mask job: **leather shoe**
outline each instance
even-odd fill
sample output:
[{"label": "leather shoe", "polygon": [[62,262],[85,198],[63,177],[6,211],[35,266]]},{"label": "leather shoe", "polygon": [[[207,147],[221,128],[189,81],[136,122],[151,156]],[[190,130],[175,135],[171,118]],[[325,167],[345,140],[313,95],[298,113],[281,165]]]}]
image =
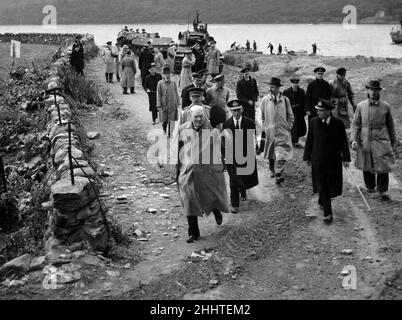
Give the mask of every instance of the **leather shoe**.
[{"label": "leather shoe", "polygon": [[389,194],[386,192],[379,192],[380,195],[382,200],[390,200]]},{"label": "leather shoe", "polygon": [[223,218],[221,213],[220,210],[217,209],[213,209],[213,213],[215,217],[216,223],[219,225],[221,225],[223,221]]},{"label": "leather shoe", "polygon": [[239,208],[237,207],[232,207],[231,212],[231,213],[236,214],[238,213]]},{"label": "leather shoe", "polygon": [[243,195],[245,196],[241,196],[241,200],[243,201],[247,201],[247,195]]},{"label": "leather shoe", "polygon": [[333,219],[332,214],[331,215],[325,216],[323,220],[325,223],[331,223]]},{"label": "leather shoe", "polygon": [[277,176],[276,180],[276,184],[279,185],[284,182],[284,177],[281,176]]},{"label": "leather shoe", "polygon": [[193,235],[189,236],[189,238],[185,241],[188,243],[193,243],[195,239],[194,235]]},{"label": "leather shoe", "polygon": [[274,178],[276,176],[275,171],[271,170],[270,169],[271,174],[270,175],[271,178]]}]

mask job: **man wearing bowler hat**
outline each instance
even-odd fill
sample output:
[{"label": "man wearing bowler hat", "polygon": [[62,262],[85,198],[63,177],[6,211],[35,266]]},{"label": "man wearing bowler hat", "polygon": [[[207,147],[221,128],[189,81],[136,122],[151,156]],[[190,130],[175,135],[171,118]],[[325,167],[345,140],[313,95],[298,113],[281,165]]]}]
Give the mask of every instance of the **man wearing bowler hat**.
[{"label": "man wearing bowler hat", "polygon": [[319,116],[314,118],[310,122],[303,158],[312,168],[312,175],[313,189],[314,193],[319,193],[318,205],[324,210],[324,222],[329,223],[333,221],[331,199],[342,194],[343,180],[342,165],[347,169],[351,160],[348,142],[345,127],[342,121],[332,116],[331,110],[335,108],[333,104],[330,100],[320,99],[316,107]]},{"label": "man wearing bowler hat", "polygon": [[359,103],[356,109],[352,123],[351,144],[353,150],[356,150],[356,157],[355,166],[362,171],[366,187],[369,193],[375,192],[375,187],[384,201],[389,199],[388,191],[389,185],[389,173],[395,169],[395,151],[398,144],[393,118],[390,105],[386,102],[380,99],[380,92],[382,88],[379,80],[372,80],[365,86],[368,90],[368,99]]},{"label": "man wearing bowler hat", "polygon": [[239,194],[243,202],[247,200],[247,195],[246,190],[258,185],[258,177],[255,152],[254,148],[255,132],[255,122],[243,115],[243,102],[239,100],[233,100],[228,102],[228,106],[233,116],[224,123],[223,127],[225,140],[222,144],[222,155],[225,160],[230,180],[231,200],[231,212],[235,214],[238,212],[240,203]]},{"label": "man wearing bowler hat", "polygon": [[276,177],[276,184],[279,185],[284,182],[284,177],[283,175],[286,162],[293,158],[293,151],[291,135],[291,131],[294,121],[294,116],[289,99],[280,92],[279,89],[282,85],[279,78],[272,77],[269,83],[270,91],[261,101],[261,112],[263,128],[265,135],[264,159],[269,159],[269,166],[271,173],[271,177]]},{"label": "man wearing bowler hat", "polygon": [[236,87],[236,91],[237,99],[241,100],[243,105],[243,114],[247,117],[255,122],[255,105],[259,97],[259,93],[256,80],[250,76],[250,68],[246,67],[241,70],[243,76],[237,83]]},{"label": "man wearing bowler hat", "polygon": [[335,106],[333,113],[333,117],[334,116],[340,119],[344,122],[345,128],[350,128],[350,123],[348,105],[348,99],[353,107],[353,112],[355,111],[356,107],[353,99],[354,95],[350,84],[348,80],[345,79],[347,70],[343,67],[336,69],[336,79],[333,79],[330,83],[332,94],[332,100]]},{"label": "man wearing bowler hat", "polygon": [[[177,85],[175,81],[171,79],[171,70],[169,64],[164,64],[162,68],[162,75],[163,79],[158,82],[157,87],[157,109],[161,111],[160,118],[165,135],[167,132],[168,123],[174,121],[178,121],[178,107],[180,104],[180,98],[179,98]],[[173,128],[168,128],[170,129],[169,136]]]},{"label": "man wearing bowler hat", "polygon": [[316,79],[310,82],[307,87],[306,93],[305,110],[308,116],[308,121],[317,116],[317,109],[314,107],[319,103],[319,99],[323,99],[330,100],[332,95],[331,88],[328,82],[324,78],[324,74],[326,69],[322,67],[318,67],[314,69],[316,75]]},{"label": "man wearing bowler hat", "polygon": [[293,146],[298,148],[299,144],[298,142],[300,137],[302,137],[306,134],[307,128],[306,130],[304,103],[305,105],[305,93],[304,89],[300,88],[299,85],[300,79],[296,77],[290,78],[291,85],[288,89],[284,90],[283,94],[289,98],[292,108],[295,119],[291,132]]}]

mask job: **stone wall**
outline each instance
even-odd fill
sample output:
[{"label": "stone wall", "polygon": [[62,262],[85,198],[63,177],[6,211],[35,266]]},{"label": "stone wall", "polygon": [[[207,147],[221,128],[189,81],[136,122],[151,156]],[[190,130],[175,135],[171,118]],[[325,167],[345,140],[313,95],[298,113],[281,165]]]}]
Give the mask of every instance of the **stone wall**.
[{"label": "stone wall", "polygon": [[64,41],[68,41],[74,39],[77,34],[69,34],[47,33],[16,33],[18,34],[10,33],[0,34],[0,42],[9,42],[13,40],[19,41],[23,43],[40,44],[46,44],[61,45]]},{"label": "stone wall", "polygon": [[[44,209],[48,211],[49,227],[47,234],[46,251],[52,251],[54,246],[65,245],[70,246],[74,243],[83,242],[86,247],[94,251],[104,253],[108,251],[109,234],[108,227],[101,206],[96,197],[98,186],[96,175],[85,156],[76,126],[71,121],[71,152],[73,157],[77,159],[78,164],[73,160],[72,165],[75,182],[73,186],[70,177],[70,166],[68,154],[68,122],[72,120],[71,116],[72,112],[69,105],[62,94],[56,94],[56,100],[52,93],[44,100],[48,115],[47,133],[51,144],[51,164],[49,184],[51,185],[51,194],[49,202],[43,204]],[[45,83],[48,88],[56,85],[63,87],[64,71],[69,67],[69,56],[71,49],[71,45],[64,50],[59,59],[52,63]],[[93,36],[87,34],[82,40],[86,48],[91,45],[95,45]],[[55,99],[59,105],[62,122],[60,126]]]}]

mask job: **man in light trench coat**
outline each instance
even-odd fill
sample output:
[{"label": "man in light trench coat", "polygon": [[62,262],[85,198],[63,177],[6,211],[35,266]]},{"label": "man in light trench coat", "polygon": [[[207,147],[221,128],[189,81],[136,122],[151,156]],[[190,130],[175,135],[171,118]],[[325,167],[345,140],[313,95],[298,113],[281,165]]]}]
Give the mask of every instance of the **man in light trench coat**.
[{"label": "man in light trench coat", "polygon": [[293,149],[291,135],[291,131],[294,121],[294,117],[289,99],[278,90],[282,86],[280,78],[272,77],[268,85],[270,86],[270,93],[261,100],[261,113],[266,142],[265,141],[264,155],[264,159],[269,159],[269,166],[271,173],[271,177],[276,177],[276,184],[279,185],[285,181],[283,175],[286,162],[293,158]]},{"label": "man in light trench coat", "polygon": [[[191,114],[191,120],[180,126],[178,136],[179,143],[178,152],[177,179],[178,186],[182,205],[187,216],[189,226],[187,244],[199,239],[200,235],[198,224],[198,216],[206,215],[207,216],[213,211],[217,225],[222,224],[223,218],[221,212],[229,212],[226,182],[223,171],[223,165],[221,160],[220,147],[219,130],[211,127],[210,122],[206,118],[203,106],[193,105],[190,110]],[[211,137],[215,143],[211,144]]]},{"label": "man in light trench coat", "polygon": [[394,152],[398,144],[390,105],[387,102],[380,100],[380,94],[381,88],[380,81],[376,80],[372,80],[365,86],[368,90],[368,99],[358,104],[354,116],[352,124],[351,145],[353,150],[356,150],[356,160],[355,164],[357,168],[363,171],[363,176],[368,193],[374,193],[376,188],[383,200],[388,200],[389,174],[395,167],[395,157]]}]

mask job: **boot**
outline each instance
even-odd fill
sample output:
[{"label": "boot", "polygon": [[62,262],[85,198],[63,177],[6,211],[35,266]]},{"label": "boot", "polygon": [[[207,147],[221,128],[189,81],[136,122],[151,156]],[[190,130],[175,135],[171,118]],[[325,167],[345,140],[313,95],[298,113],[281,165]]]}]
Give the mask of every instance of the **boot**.
[{"label": "boot", "polygon": [[113,73],[109,73],[109,82],[112,83],[113,83]]},{"label": "boot", "polygon": [[123,87],[123,94],[128,94],[127,89],[127,87]]},{"label": "boot", "polygon": [[135,87],[131,87],[130,89],[130,93],[133,94],[135,93],[134,88]]},{"label": "boot", "polygon": [[109,82],[109,77],[108,73],[105,73],[106,81],[107,82]]}]

